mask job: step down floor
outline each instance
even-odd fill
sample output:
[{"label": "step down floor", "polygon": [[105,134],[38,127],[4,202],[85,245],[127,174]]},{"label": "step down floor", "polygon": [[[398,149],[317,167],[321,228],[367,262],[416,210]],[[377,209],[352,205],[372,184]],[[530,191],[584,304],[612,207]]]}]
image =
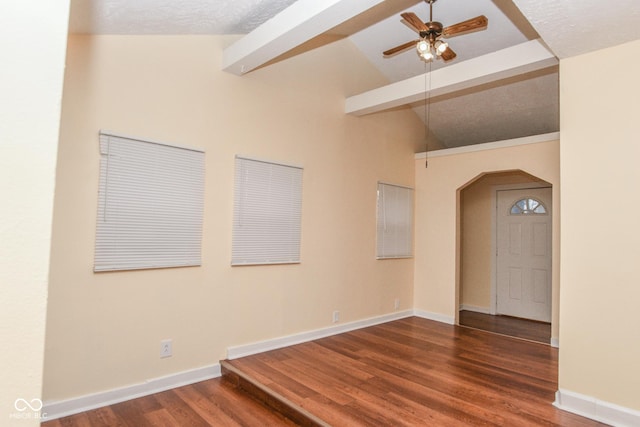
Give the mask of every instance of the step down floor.
[{"label": "step down floor", "polygon": [[231,384],[299,425],[347,427],[379,425],[520,425],[597,426],[597,422],[557,409],[552,405],[557,389],[557,366],[558,350],[550,346],[469,328],[454,326],[416,317],[402,319],[244,357],[221,362],[222,373]]},{"label": "step down floor", "polygon": [[233,361],[227,360],[220,361],[223,377],[234,385],[273,410],[280,413],[300,426],[319,427],[330,427],[330,425],[269,387],[261,383],[250,375],[233,365]]}]

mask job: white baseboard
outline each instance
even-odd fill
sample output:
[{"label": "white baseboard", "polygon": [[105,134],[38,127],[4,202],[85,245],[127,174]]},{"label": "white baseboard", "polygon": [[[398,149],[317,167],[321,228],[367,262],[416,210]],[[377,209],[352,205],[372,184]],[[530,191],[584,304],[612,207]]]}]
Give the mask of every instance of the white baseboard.
[{"label": "white baseboard", "polygon": [[[182,372],[159,378],[151,379],[143,383],[60,401],[45,401],[41,412],[43,421],[51,420],[148,395],[221,376],[221,366],[217,364],[196,369]],[[413,316],[450,324],[456,323],[454,317],[420,310],[409,309],[375,317],[277,338],[229,348],[227,354],[228,359],[234,359],[305,342],[375,325]]]},{"label": "white baseboard", "polygon": [[424,318],[430,320],[432,320],[452,325],[456,324],[455,323],[455,317],[442,314],[425,311],[423,310],[415,309],[413,314],[418,317]]},{"label": "white baseboard", "polygon": [[559,348],[559,338],[555,337],[552,337],[550,341],[550,346],[555,348]]},{"label": "white baseboard", "polygon": [[227,351],[227,358],[231,360],[243,357],[314,340],[358,329],[408,317],[415,315],[412,309],[402,311],[338,325],[295,334],[238,346],[229,347]]},{"label": "white baseboard", "polygon": [[634,410],[607,402],[599,400],[595,398],[566,390],[561,389],[556,392],[556,399],[554,403],[557,408],[583,416],[609,425],[623,427],[640,426],[640,411]]},{"label": "white baseboard", "polygon": [[46,421],[125,401],[194,383],[221,376],[221,369],[219,363],[192,370],[181,372],[167,376],[148,380],[143,383],[83,396],[61,401],[45,401],[41,413],[42,421]]},{"label": "white baseboard", "polygon": [[489,314],[489,315],[493,314],[490,308],[486,307],[481,307],[472,305],[464,304],[460,304],[459,309],[462,310],[470,311],[485,314]]}]

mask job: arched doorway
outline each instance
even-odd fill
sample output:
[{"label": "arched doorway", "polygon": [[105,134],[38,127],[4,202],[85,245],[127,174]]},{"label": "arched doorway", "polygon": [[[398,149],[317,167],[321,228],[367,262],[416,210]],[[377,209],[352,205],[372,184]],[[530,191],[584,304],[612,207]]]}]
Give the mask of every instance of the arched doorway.
[{"label": "arched doorway", "polygon": [[[551,337],[551,299],[553,293],[551,289],[551,210],[549,205],[544,214],[536,213],[526,201],[530,199],[539,201],[541,188],[549,188],[549,200],[544,202],[550,204],[551,184],[519,170],[484,173],[459,190],[459,241],[460,249],[458,306],[459,310],[459,325],[477,328],[549,344]],[[536,242],[543,242],[548,260],[548,271],[537,265],[529,266],[522,270],[516,265],[504,266],[504,252],[511,263],[513,258],[514,247],[500,251],[500,245],[518,244],[518,238],[513,238],[515,230],[525,230],[533,215],[537,215],[535,230],[541,231],[540,220],[547,219],[548,235],[537,233]],[[507,214],[509,220],[524,221],[524,228],[510,224],[506,232],[511,238],[500,237],[498,227],[501,211],[497,211],[500,194],[504,200],[515,197],[514,204],[521,200],[524,208],[519,212],[517,207]],[[530,310],[516,310],[521,302],[532,296],[534,300],[545,300],[548,305],[548,316],[529,315]],[[524,248],[533,247],[525,236]],[[541,244],[537,243],[536,250],[540,251]],[[509,309],[505,310],[505,300]],[[503,253],[501,262],[499,253]],[[537,196],[526,196],[530,193]]]}]

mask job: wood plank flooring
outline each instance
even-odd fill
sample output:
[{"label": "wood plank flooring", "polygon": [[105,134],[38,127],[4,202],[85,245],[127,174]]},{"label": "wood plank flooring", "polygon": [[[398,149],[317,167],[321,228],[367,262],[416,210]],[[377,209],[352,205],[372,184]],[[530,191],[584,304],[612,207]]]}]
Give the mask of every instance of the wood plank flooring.
[{"label": "wood plank flooring", "polygon": [[234,427],[295,426],[295,423],[267,407],[222,378],[217,378],[97,409],[42,423],[41,427],[105,427],[118,426],[135,427],[158,426],[193,426],[202,427],[213,426]]},{"label": "wood plank flooring", "polygon": [[[404,319],[223,363],[259,384],[260,388],[273,393],[271,397],[260,397],[272,404],[279,395],[320,422],[309,422],[297,417],[297,425],[366,426],[598,426],[603,424],[559,410],[551,405],[557,386],[557,348],[471,329],[411,317]],[[284,426],[295,424],[246,395],[230,380],[215,379],[44,423],[42,427],[81,426]]]},{"label": "wood plank flooring", "polygon": [[484,314],[465,310],[461,310],[459,314],[459,319],[460,325],[524,339],[549,344],[551,337],[551,324],[507,316]]},{"label": "wood plank flooring", "polygon": [[463,327],[448,325],[419,318],[411,317],[294,346],[226,362],[295,404],[333,426],[458,426],[462,425],[483,426],[595,426],[603,424],[556,409],[552,404],[557,388],[557,348]]}]

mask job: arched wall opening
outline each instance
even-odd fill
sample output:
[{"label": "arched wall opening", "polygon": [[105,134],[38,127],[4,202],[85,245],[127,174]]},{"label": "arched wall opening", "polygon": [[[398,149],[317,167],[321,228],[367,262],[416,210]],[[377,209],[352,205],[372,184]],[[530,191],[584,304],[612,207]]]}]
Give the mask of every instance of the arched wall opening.
[{"label": "arched wall opening", "polygon": [[[518,337],[550,343],[552,329],[544,321],[551,322],[551,316],[539,323],[497,315],[508,314],[531,319],[526,313],[505,313],[499,309],[497,288],[498,274],[497,267],[498,239],[497,227],[498,223],[497,208],[498,192],[519,193],[526,194],[533,189],[546,188],[553,190],[552,184],[542,179],[520,170],[510,170],[482,173],[458,189],[458,234],[457,238],[459,255],[457,305],[459,309],[456,322],[461,325],[475,327]],[[550,313],[553,295],[549,276],[547,305]],[[550,252],[547,256],[550,264],[552,256]]]},{"label": "arched wall opening", "polygon": [[553,185],[552,215],[553,219],[552,264],[552,302],[552,341],[557,344],[558,330],[559,279],[560,175],[559,141],[557,133],[460,149],[453,149],[430,152],[428,156],[428,167],[425,168],[425,153],[415,155],[415,202],[414,309],[421,316],[453,324],[458,322],[461,253],[460,214],[460,190],[488,173],[511,173],[515,171],[521,171]]}]

